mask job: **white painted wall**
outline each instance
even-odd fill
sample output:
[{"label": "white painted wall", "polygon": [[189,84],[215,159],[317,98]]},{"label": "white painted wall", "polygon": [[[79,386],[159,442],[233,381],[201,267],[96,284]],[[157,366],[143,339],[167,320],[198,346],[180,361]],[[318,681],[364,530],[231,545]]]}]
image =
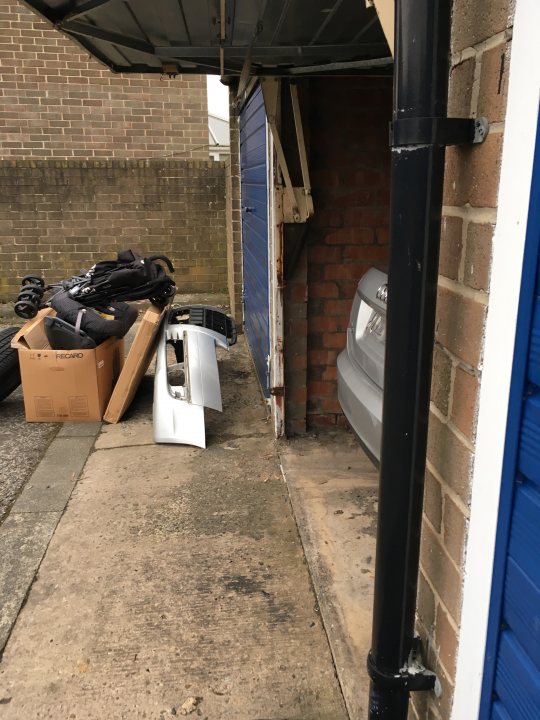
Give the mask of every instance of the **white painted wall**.
[{"label": "white painted wall", "polygon": [[518,307],[540,94],[540,44],[537,37],[540,24],[540,3],[536,0],[517,0],[510,66],[508,104],[506,116],[497,222],[493,240],[493,259],[478,418],[476,451],[472,482],[471,513],[466,555],[463,604],[452,720],[474,720],[478,718],[491,590],[491,583],[499,507],[499,498]]}]

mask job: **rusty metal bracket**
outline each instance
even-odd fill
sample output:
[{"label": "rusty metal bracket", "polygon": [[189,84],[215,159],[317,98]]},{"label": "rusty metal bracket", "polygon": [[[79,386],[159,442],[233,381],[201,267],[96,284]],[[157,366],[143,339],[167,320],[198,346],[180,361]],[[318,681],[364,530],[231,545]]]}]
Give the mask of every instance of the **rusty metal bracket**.
[{"label": "rusty metal bracket", "polygon": [[281,82],[278,78],[261,78],[261,83],[267,118],[284,184],[283,203],[283,220],[287,223],[305,223],[314,212],[304,136],[296,86],[292,85],[290,87],[297,142],[302,172],[303,187],[293,187],[277,124],[278,105]]}]

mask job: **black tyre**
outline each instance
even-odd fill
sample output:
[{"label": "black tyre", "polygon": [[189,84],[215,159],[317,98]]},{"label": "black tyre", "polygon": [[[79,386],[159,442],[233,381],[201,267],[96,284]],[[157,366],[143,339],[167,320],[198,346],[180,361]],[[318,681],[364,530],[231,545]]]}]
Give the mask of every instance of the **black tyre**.
[{"label": "black tyre", "polygon": [[28,284],[23,285],[20,291],[19,296],[24,294],[29,293],[40,298],[45,294],[45,289],[42,285],[36,284],[26,283]]},{"label": "black tyre", "polygon": [[32,275],[28,275],[23,277],[21,282],[22,286],[25,286],[29,284],[35,284],[41,286],[43,289],[45,284],[43,278],[36,276]]},{"label": "black tyre", "polygon": [[39,308],[39,304],[25,300],[18,300],[14,305],[14,310],[15,314],[22,318],[27,320],[34,318],[37,314]]},{"label": "black tyre", "polygon": [[18,331],[20,329],[16,327],[11,327],[0,331],[0,402],[9,395],[20,385],[21,381],[18,354],[17,350],[11,348],[11,340]]}]

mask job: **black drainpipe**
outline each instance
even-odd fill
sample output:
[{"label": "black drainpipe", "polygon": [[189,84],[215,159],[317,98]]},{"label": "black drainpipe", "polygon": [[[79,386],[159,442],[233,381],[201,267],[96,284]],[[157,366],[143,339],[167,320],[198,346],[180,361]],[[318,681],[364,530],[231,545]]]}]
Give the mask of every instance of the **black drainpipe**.
[{"label": "black drainpipe", "polygon": [[384,396],[372,649],[368,658],[368,668],[371,678],[369,720],[407,720],[409,692],[434,688],[437,678],[418,663],[418,649],[414,629],[433,349],[444,167],[445,145],[481,141],[485,126],[470,119],[446,119],[450,45],[450,0],[396,0],[395,41],[394,108],[391,136],[392,170],[390,223],[390,251]]}]

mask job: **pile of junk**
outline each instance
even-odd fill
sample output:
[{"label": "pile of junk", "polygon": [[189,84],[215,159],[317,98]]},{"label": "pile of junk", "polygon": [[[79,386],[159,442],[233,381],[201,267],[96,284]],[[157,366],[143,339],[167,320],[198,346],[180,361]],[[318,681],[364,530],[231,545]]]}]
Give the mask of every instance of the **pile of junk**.
[{"label": "pile of junk", "polygon": [[[176,284],[167,272],[174,273],[172,262],[164,255],[142,257],[132,250],[119,251],[116,260],[101,260],[80,275],[47,286],[40,276],[25,276],[13,311],[27,322],[22,328],[13,327],[0,332],[0,401],[22,384],[26,419],[30,422],[118,422],[131,403],[153,357],[157,353],[154,386],[153,422],[154,440],[158,443],[178,443],[206,447],[204,408],[223,411],[216,348],[227,349],[236,342],[235,320],[219,308],[206,305],[176,306],[172,304],[176,291]],[[124,358],[124,337],[138,319],[141,300],[151,303],[142,317],[128,354]]]}]

